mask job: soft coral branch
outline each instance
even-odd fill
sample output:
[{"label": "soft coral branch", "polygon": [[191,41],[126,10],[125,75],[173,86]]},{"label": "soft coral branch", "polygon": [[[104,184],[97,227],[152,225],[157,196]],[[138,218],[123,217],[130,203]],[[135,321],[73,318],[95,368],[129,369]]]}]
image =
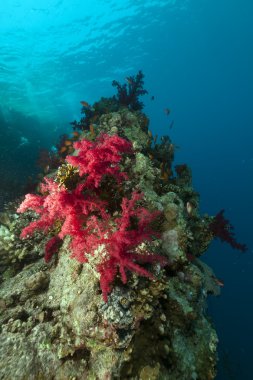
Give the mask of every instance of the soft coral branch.
[{"label": "soft coral branch", "polygon": [[25,199],[16,211],[22,213],[29,209],[34,211],[39,214],[39,218],[31,223],[22,230],[21,237],[23,238],[34,233],[37,229],[46,232],[51,228],[54,228],[56,222],[62,224],[59,235],[60,238],[64,238],[64,236],[73,234],[81,231],[83,223],[84,223],[88,216],[95,212],[99,213],[102,217],[106,218],[106,213],[105,208],[106,202],[102,201],[96,196],[83,193],[83,184],[78,184],[76,188],[71,192],[63,187],[59,187],[59,185],[51,179],[45,177],[40,190],[44,195],[37,195],[27,194]]},{"label": "soft coral branch", "polygon": [[209,227],[214,236],[214,237],[219,238],[222,242],[226,242],[231,245],[232,248],[240,250],[244,253],[247,249],[247,246],[244,244],[238,243],[235,238],[234,228],[229,221],[229,220],[225,219],[224,214],[224,209],[222,209],[214,218],[212,222],[210,223]]},{"label": "soft coral branch", "polygon": [[105,241],[109,255],[105,262],[98,267],[101,277],[101,281],[100,281],[104,299],[107,300],[107,296],[111,289],[111,285],[117,272],[118,267],[123,284],[127,282],[126,269],[135,272],[140,275],[153,279],[153,275],[148,271],[137,263],[139,261],[143,263],[159,263],[165,266],[166,262],[165,257],[147,252],[140,254],[136,253],[136,248],[143,242],[151,241],[154,236],[158,237],[159,235],[150,227],[150,223],[155,220],[160,213],[156,211],[152,212],[141,206],[137,206],[137,202],[142,199],[143,195],[134,191],[131,199],[123,198],[121,206],[122,210],[121,216],[114,221],[118,227],[115,231],[111,232]]},{"label": "soft coral branch", "polygon": [[112,136],[102,133],[96,142],[92,142],[85,139],[74,143],[74,148],[78,150],[77,156],[67,156],[66,161],[72,165],[78,167],[80,176],[86,176],[86,186],[90,188],[99,187],[102,179],[105,175],[113,176],[119,182],[127,178],[126,173],[122,172],[119,165],[122,158],[122,154],[132,152],[132,143],[116,135]]},{"label": "soft coral branch", "polygon": [[127,84],[125,84],[121,85],[118,81],[114,80],[112,83],[113,86],[117,88],[118,94],[117,92],[116,99],[118,100],[119,104],[125,106],[129,107],[129,109],[134,110],[140,110],[143,108],[143,104],[139,99],[139,97],[148,93],[147,90],[143,89],[144,81],[143,82],[144,75],[140,69],[136,76],[131,76],[126,78],[127,82]]}]

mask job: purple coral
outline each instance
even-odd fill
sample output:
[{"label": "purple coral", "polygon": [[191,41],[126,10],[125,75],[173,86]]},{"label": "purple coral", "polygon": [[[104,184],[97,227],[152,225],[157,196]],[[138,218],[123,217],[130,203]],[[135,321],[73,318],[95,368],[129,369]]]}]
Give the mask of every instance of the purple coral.
[{"label": "purple coral", "polygon": [[214,220],[210,223],[209,227],[214,236],[214,237],[219,238],[222,242],[226,242],[231,245],[232,248],[240,250],[244,253],[247,249],[247,247],[245,244],[241,244],[236,241],[235,237],[234,228],[229,221],[229,220],[225,219],[224,214],[224,209],[223,209],[212,219]]}]

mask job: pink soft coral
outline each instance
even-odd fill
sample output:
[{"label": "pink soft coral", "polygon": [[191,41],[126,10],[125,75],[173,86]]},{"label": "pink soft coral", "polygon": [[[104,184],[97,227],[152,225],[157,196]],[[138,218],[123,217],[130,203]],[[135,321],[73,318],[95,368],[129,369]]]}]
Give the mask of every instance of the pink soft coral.
[{"label": "pink soft coral", "polygon": [[97,265],[97,270],[100,274],[100,285],[103,295],[104,300],[107,301],[108,295],[110,293],[112,284],[119,271],[123,284],[127,282],[126,270],[133,271],[140,275],[153,279],[153,275],[137,263],[159,263],[164,266],[168,261],[162,256],[145,251],[137,254],[136,249],[141,243],[150,241],[155,237],[159,237],[158,233],[154,232],[150,226],[151,222],[161,213],[157,211],[151,212],[143,207],[137,206],[137,201],[141,200],[143,195],[134,191],[131,199],[123,198],[121,206],[122,212],[120,216],[115,219],[101,219],[94,215],[87,219],[84,229],[79,233],[72,234],[72,240],[70,246],[73,258],[80,262],[86,262],[88,259],[87,254],[98,254],[100,246],[100,252],[101,256]]},{"label": "pink soft coral", "polygon": [[[97,196],[83,193],[84,184],[78,184],[76,188],[71,192],[60,186],[50,178],[44,178],[44,182],[41,187],[41,192],[47,195],[37,195],[27,194],[25,199],[17,210],[17,212],[24,212],[28,210],[33,210],[39,215],[38,219],[32,222],[22,230],[20,237],[27,238],[36,231],[51,232],[58,231],[57,235],[53,237],[46,243],[45,250],[45,261],[48,262],[57,251],[63,238],[69,234],[72,238],[72,247],[77,252],[79,247],[79,261],[85,262],[85,251],[87,234],[92,233],[88,227],[84,228],[90,218],[96,214],[96,218],[106,221],[109,216],[106,211],[106,202],[100,200]],[[83,258],[81,259],[81,253]]]},{"label": "pink soft coral", "polygon": [[132,143],[116,135],[112,136],[105,134],[101,134],[95,143],[84,139],[74,143],[74,148],[79,151],[77,156],[67,156],[66,161],[72,165],[78,167],[80,176],[83,176],[87,175],[86,182],[86,187],[93,187],[97,188],[99,186],[104,175],[114,176],[119,183],[126,178],[126,173],[122,172],[119,165],[123,153],[132,153]]},{"label": "pink soft coral", "polygon": [[85,195],[83,193],[84,184],[78,184],[76,188],[71,192],[63,187],[59,187],[59,185],[51,179],[45,177],[40,190],[43,195],[42,196],[38,195],[27,194],[17,211],[21,213],[29,209],[34,211],[41,216],[22,230],[21,237],[24,238],[32,234],[37,230],[42,230],[46,232],[51,228],[53,228],[56,222],[62,222],[60,233],[58,234],[60,238],[69,235],[80,233],[82,227],[88,216],[90,216],[94,211],[100,213],[101,217],[106,218],[105,203],[95,196]]},{"label": "pink soft coral", "polygon": [[162,256],[155,254],[155,255],[148,252],[136,253],[136,248],[143,242],[151,241],[153,237],[158,236],[151,228],[150,223],[161,213],[157,212],[151,212],[143,207],[136,207],[136,202],[142,198],[142,195],[134,191],[130,200],[123,198],[121,208],[122,206],[122,215],[118,218],[116,220],[117,229],[108,236],[106,244],[109,255],[107,259],[98,266],[98,270],[101,276],[100,279],[100,284],[102,291],[104,300],[107,301],[107,297],[111,290],[111,285],[117,273],[118,268],[124,285],[127,281],[126,270],[129,270],[135,272],[140,275],[153,279],[153,275],[144,268],[140,266],[137,262],[155,263],[166,264],[166,259]]},{"label": "pink soft coral", "polygon": [[157,216],[159,212],[151,212],[144,207],[138,206],[137,202],[142,199],[142,194],[133,191],[131,199],[123,198],[121,205],[121,214],[117,217],[111,216],[107,210],[108,203],[99,198],[98,188],[104,175],[112,176],[120,182],[127,177],[125,173],[121,171],[119,165],[122,153],[132,152],[131,143],[117,136],[112,137],[103,134],[96,143],[85,140],[76,143],[75,148],[79,149],[78,155],[67,158],[68,162],[79,167],[80,182],[73,190],[69,190],[49,178],[45,178],[40,189],[41,195],[27,194],[17,211],[22,213],[30,209],[38,213],[38,219],[30,223],[20,234],[23,239],[38,230],[55,235],[48,240],[45,249],[45,259],[47,263],[57,251],[63,239],[67,235],[71,236],[70,248],[72,253],[72,257],[83,263],[87,261],[89,255],[95,255],[100,251],[100,257],[96,258],[96,268],[100,275],[100,283],[104,300],[107,300],[112,284],[119,270],[123,284],[127,282],[126,270],[133,271],[140,275],[153,278],[151,273],[137,263],[141,262],[166,264],[165,259],[161,256],[152,254],[146,251],[137,252],[137,248],[143,241],[151,241],[157,234],[151,229],[150,224]]}]

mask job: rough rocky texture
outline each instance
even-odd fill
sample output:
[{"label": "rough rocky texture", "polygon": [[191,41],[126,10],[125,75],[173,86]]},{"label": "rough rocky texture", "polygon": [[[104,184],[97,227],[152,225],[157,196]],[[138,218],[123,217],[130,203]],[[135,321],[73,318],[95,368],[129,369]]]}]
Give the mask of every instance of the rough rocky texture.
[{"label": "rough rocky texture", "polygon": [[41,258],[37,263],[27,266],[18,274],[2,284],[0,293],[1,321],[2,329],[0,351],[0,373],[2,379],[82,379],[133,378],[151,378],[147,373],[153,373],[153,378],[174,379],[210,379],[214,377],[215,370],[217,335],[204,315],[206,295],[203,285],[206,280],[203,273],[196,265],[190,265],[184,273],[174,277],[167,281],[164,275],[161,280],[153,282],[136,277],[130,287],[115,287],[106,305],[103,301],[100,294],[98,281],[88,267],[82,267],[70,258],[65,246],[60,253],[58,262],[48,268]]},{"label": "rough rocky texture", "polygon": [[[109,133],[116,133],[133,141],[135,152],[134,161],[125,160],[124,167],[130,178],[124,185],[124,191],[134,188],[143,191],[150,208],[162,211],[161,237],[150,244],[150,249],[167,257],[169,265],[165,269],[156,264],[153,269],[156,280],[151,280],[128,273],[128,283],[124,286],[118,277],[106,304],[102,298],[98,276],[91,261],[86,264],[81,264],[70,258],[69,239],[65,239],[58,255],[47,265],[42,257],[46,237],[39,234],[25,241],[19,239],[20,230],[35,216],[28,214],[18,216],[11,208],[0,216],[0,258],[1,262],[0,311],[1,330],[0,341],[0,378],[4,380],[14,379],[31,380],[42,379],[67,380],[150,379],[189,380],[193,379],[210,380],[215,378],[217,335],[205,313],[207,293],[219,294],[213,271],[194,257],[199,256],[210,243],[211,237],[206,227],[208,219],[198,216],[198,197],[191,187],[189,171],[185,182],[178,176],[165,181],[160,179],[160,163],[146,153],[151,149],[145,116],[139,113],[132,113],[125,109],[100,117],[100,128]],[[195,256],[190,260],[187,256],[191,247]],[[194,204],[194,209],[187,207],[187,202]]]}]

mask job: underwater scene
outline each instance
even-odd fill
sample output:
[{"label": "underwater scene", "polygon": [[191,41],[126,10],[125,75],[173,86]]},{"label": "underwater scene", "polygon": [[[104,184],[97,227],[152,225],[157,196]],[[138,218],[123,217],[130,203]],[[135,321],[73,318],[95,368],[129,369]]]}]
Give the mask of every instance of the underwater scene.
[{"label": "underwater scene", "polygon": [[0,380],[7,380],[252,380],[253,302],[253,241],[252,237],[253,191],[253,2],[249,0],[7,0],[0,3],[0,294]]}]

